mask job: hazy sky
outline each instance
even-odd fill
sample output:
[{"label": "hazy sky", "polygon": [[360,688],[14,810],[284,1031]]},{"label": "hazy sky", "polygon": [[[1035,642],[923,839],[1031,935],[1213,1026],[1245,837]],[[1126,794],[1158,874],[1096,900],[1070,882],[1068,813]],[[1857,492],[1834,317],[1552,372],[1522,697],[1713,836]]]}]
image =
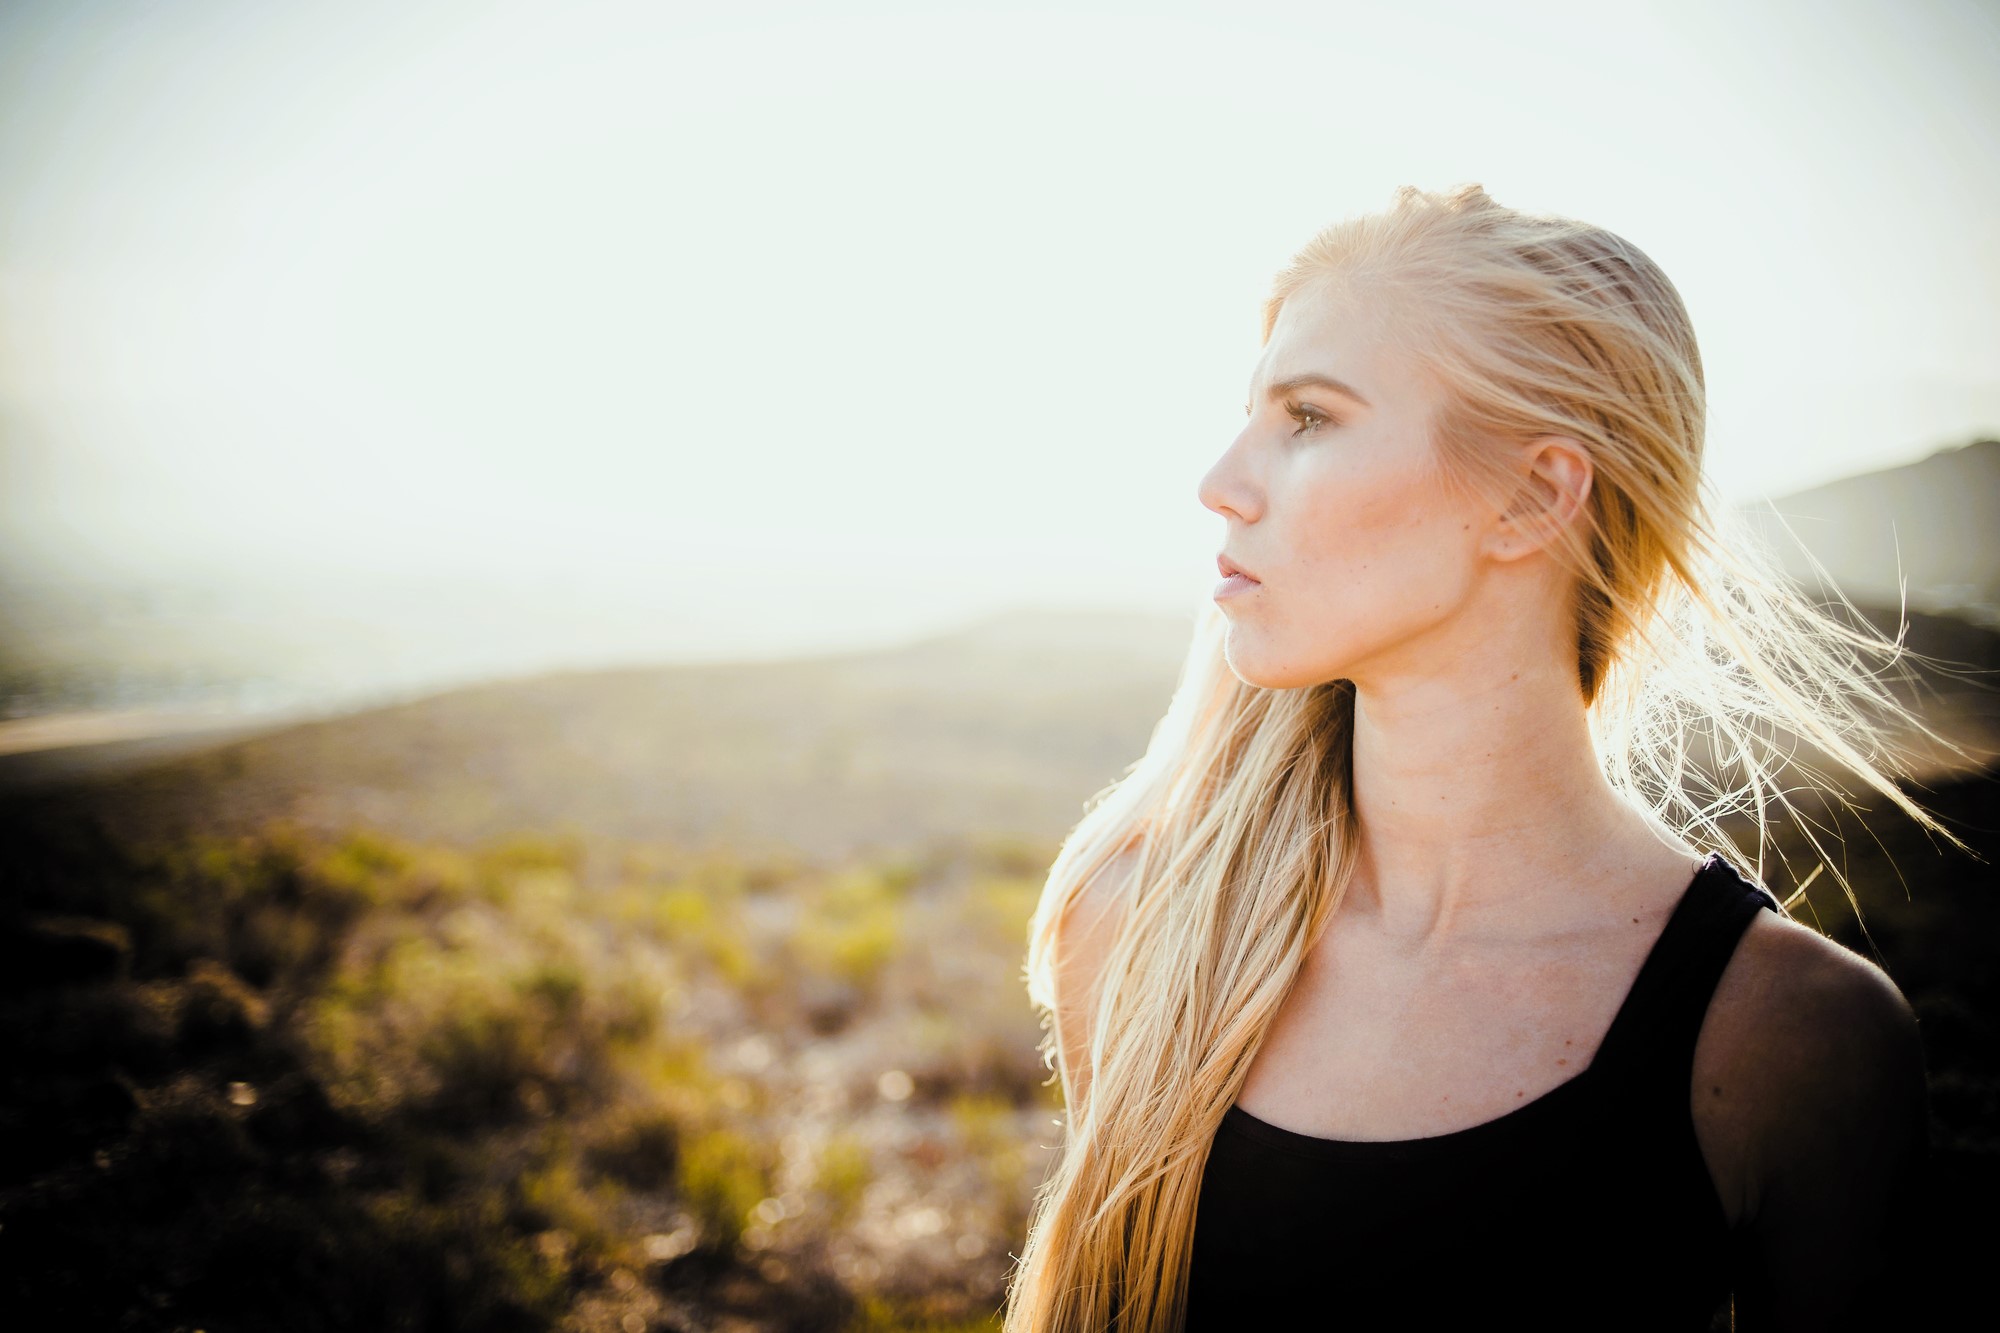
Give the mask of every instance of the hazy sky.
[{"label": "hazy sky", "polygon": [[1990,3],[1335,4],[712,4],[10,3],[0,14],[0,511],[11,570],[64,566],[209,586],[256,586],[365,620],[382,591],[475,582],[515,590],[522,624],[541,606],[605,626],[638,607],[656,638],[538,639],[548,661],[688,642],[772,648],[834,642],[1026,602],[1190,608],[1205,599],[1224,525],[1195,500],[1197,480],[1238,428],[1265,284],[1291,250],[1336,216],[1385,205],[1395,185],[1479,181],[1503,204],[1573,214],[1617,229],[1662,263],[1692,308],[1711,386],[1710,470],[1739,500],[1906,460],[2000,427],[2000,6]]}]

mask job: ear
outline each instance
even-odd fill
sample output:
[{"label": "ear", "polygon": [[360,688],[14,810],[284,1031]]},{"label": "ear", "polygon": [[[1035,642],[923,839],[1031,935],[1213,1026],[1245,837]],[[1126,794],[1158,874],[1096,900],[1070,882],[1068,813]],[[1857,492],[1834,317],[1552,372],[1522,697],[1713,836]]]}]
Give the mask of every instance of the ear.
[{"label": "ear", "polygon": [[1517,559],[1553,544],[1561,530],[1580,518],[1591,491],[1595,468],[1587,448],[1571,436],[1546,435],[1534,438],[1521,447],[1518,463],[1521,481],[1506,511],[1497,515],[1482,543],[1482,552],[1500,560]]}]

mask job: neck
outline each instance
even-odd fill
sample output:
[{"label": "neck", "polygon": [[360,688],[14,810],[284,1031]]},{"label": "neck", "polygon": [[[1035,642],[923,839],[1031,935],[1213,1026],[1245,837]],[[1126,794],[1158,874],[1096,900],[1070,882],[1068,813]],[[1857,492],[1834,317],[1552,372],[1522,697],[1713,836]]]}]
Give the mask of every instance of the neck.
[{"label": "neck", "polygon": [[1574,892],[1578,882],[1609,882],[1660,861],[1663,842],[1682,858],[1694,851],[1615,790],[1603,775],[1575,678],[1552,658],[1524,659],[1506,666],[1487,659],[1473,675],[1411,679],[1356,690],[1352,793],[1359,837],[1356,873],[1345,906],[1413,949],[1456,937],[1520,936],[1559,927],[1593,907]]}]

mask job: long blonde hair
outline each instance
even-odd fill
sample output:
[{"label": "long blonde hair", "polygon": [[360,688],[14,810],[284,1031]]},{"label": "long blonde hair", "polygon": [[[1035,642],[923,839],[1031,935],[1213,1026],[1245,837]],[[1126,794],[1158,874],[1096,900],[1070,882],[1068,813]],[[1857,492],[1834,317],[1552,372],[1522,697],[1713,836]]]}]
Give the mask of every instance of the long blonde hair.
[{"label": "long blonde hair", "polygon": [[[1603,227],[1502,207],[1474,183],[1437,194],[1403,186],[1385,211],[1341,220],[1318,233],[1278,275],[1262,315],[1266,342],[1287,298],[1322,278],[1358,283],[1395,313],[1400,345],[1443,391],[1433,439],[1448,480],[1505,508],[1513,479],[1492,442],[1559,433],[1587,446],[1595,469],[1586,523],[1557,535],[1553,552],[1576,577],[1576,673],[1608,779],[1691,839],[1751,866],[1718,821],[1745,807],[1756,813],[1759,879],[1768,808],[1794,805],[1779,776],[1802,776],[1824,793],[1839,787],[1797,750],[1814,750],[1962,848],[1891,779],[1912,731],[1955,751],[1899,703],[1870,662],[1892,665],[1908,650],[1811,602],[1716,499],[1701,473],[1706,389],[1694,334],[1680,295],[1648,255]],[[1181,1326],[1197,1195],[1209,1145],[1300,965],[1339,904],[1352,873],[1351,762],[1353,686],[1343,679],[1291,690],[1249,686],[1223,660],[1223,618],[1213,607],[1200,620],[1171,702],[1141,759],[1093,800],[1055,859],[1029,933],[1026,971],[1031,1000],[1047,1012],[1049,1058],[1062,1059],[1052,983],[1054,932],[1075,892],[1122,850],[1138,848],[1091,1017],[1086,1088],[1061,1069],[1069,1103],[1060,1155],[1040,1190],[1009,1292],[1007,1333],[1172,1333]]]}]

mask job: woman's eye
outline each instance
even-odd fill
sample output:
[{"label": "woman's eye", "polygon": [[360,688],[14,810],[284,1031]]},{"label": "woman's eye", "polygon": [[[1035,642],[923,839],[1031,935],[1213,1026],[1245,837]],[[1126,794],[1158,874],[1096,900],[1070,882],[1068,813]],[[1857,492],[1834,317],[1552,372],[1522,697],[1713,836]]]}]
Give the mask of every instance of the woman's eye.
[{"label": "woman's eye", "polygon": [[1287,407],[1287,413],[1300,423],[1299,428],[1292,433],[1295,435],[1303,434],[1321,425],[1328,423],[1332,419],[1308,406],[1299,405]]}]

